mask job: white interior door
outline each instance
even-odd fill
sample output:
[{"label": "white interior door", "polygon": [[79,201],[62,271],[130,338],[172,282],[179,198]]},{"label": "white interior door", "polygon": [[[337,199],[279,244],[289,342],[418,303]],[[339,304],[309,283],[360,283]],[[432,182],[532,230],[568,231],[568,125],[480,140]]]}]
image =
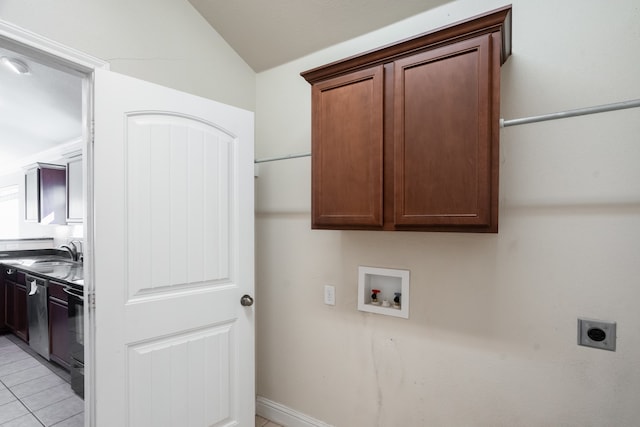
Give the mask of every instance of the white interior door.
[{"label": "white interior door", "polygon": [[93,286],[95,295],[93,384],[89,384],[93,410],[92,420],[97,427],[224,426],[253,426],[255,401],[254,378],[254,308],[241,306],[242,295],[253,295],[253,113],[103,70],[95,70],[93,173]]}]

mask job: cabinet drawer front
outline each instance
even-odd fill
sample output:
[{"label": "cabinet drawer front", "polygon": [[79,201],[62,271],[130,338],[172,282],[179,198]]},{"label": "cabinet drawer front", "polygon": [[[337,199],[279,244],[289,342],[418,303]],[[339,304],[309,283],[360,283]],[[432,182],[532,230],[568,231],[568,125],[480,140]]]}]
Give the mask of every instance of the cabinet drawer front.
[{"label": "cabinet drawer front", "polygon": [[25,273],[21,271],[18,271],[16,274],[16,278],[13,280],[16,280],[17,283],[21,285],[26,286],[26,282]]},{"label": "cabinet drawer front", "polygon": [[48,290],[49,292],[49,296],[57,298],[59,300],[67,302],[68,300],[68,295],[62,290],[66,287],[65,285],[50,281]]},{"label": "cabinet drawer front", "polygon": [[395,208],[394,220],[396,225],[461,226],[490,227],[492,222],[492,196],[492,159],[492,150],[498,150],[492,134],[492,74],[499,71],[499,60],[492,57],[492,35],[486,35],[396,61],[395,66],[394,144],[395,170],[394,180]]},{"label": "cabinet drawer front", "polygon": [[383,223],[382,191],[383,165],[383,66],[375,67],[328,80],[313,86],[312,95],[313,99],[312,108],[313,123],[312,140],[312,196],[313,228],[320,228],[324,226],[381,227]]}]

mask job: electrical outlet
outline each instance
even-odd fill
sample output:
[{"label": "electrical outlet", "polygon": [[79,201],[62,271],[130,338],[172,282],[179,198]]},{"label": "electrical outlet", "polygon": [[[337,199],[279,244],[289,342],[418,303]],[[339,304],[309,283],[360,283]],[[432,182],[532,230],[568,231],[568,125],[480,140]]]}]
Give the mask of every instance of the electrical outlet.
[{"label": "electrical outlet", "polygon": [[605,321],[590,319],[578,318],[578,344],[584,346],[602,349],[606,350],[615,351],[616,347],[616,322]]},{"label": "electrical outlet", "polygon": [[328,305],[335,305],[335,287],[331,285],[325,285],[324,288],[324,303]]}]

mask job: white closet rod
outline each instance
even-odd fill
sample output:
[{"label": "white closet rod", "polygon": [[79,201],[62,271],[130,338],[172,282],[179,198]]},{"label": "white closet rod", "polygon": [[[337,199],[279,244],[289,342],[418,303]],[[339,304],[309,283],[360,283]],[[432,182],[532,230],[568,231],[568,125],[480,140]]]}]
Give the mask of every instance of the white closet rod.
[{"label": "white closet rod", "polygon": [[299,154],[291,154],[286,156],[278,157],[274,157],[261,159],[257,159],[253,162],[256,164],[269,162],[282,160],[298,158],[305,157],[310,157],[312,153],[301,153]]},{"label": "white closet rod", "polygon": [[509,120],[500,119],[500,128],[518,125],[565,118],[578,116],[605,112],[631,108],[640,107],[640,99],[626,101],[620,102],[584,108],[570,110],[542,115]]},{"label": "white closet rod", "polygon": [[[569,110],[542,115],[508,120],[501,118],[499,124],[501,128],[544,121],[567,118],[571,117],[619,110],[640,107],[640,98],[633,100],[625,101],[614,103],[577,109]],[[257,159],[253,162],[256,164],[289,159],[305,157],[310,157],[312,153],[303,153],[299,154],[293,154],[281,157],[274,157],[262,159]]]}]

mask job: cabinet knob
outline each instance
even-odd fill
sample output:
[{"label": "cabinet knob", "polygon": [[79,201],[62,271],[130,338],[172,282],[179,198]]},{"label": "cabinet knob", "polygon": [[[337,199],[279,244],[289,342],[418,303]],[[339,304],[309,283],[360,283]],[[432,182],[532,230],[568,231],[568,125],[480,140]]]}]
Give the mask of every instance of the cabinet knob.
[{"label": "cabinet knob", "polygon": [[242,296],[240,301],[242,306],[249,307],[247,306],[252,306],[254,302],[254,300],[251,296],[247,295],[243,295],[245,296]]}]

